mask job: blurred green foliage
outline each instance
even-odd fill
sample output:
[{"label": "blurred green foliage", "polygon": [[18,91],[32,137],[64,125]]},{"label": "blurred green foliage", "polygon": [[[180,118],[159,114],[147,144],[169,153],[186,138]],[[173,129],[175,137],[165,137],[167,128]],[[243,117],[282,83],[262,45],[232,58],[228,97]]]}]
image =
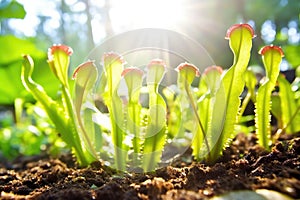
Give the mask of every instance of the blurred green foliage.
[{"label": "blurred green foliage", "polygon": [[12,113],[8,111],[4,115],[0,116],[0,159],[2,155],[9,160],[17,157],[21,155],[36,155],[42,152],[46,152],[55,155],[59,153],[65,145],[57,135],[54,127],[52,123],[49,119],[47,115],[41,107],[41,105],[28,103],[23,104],[23,101],[19,99],[17,102],[20,102],[15,106],[21,109],[15,113],[20,112],[19,115],[15,121],[13,119],[17,117],[12,115]]},{"label": "blurred green foliage", "polygon": [[[63,143],[58,143],[59,139],[50,121],[39,105],[28,103],[33,102],[33,98],[25,89],[21,82],[21,68],[23,59],[22,54],[31,54],[37,64],[36,70],[33,75],[39,84],[43,85],[46,91],[52,96],[56,97],[59,84],[50,70],[46,61],[46,53],[38,48],[36,44],[35,38],[19,38],[11,34],[0,34],[0,41],[0,107],[0,156],[10,159],[17,157],[19,155],[31,155],[38,154],[42,151],[50,150],[57,153],[58,146],[63,146]],[[0,19],[1,25],[5,25],[1,23],[10,18],[16,18],[23,19],[26,13],[22,5],[15,1],[1,1],[0,6]],[[50,149],[49,143],[52,144]]]},{"label": "blurred green foliage", "polygon": [[295,68],[299,66],[300,66],[300,45],[287,45],[283,47],[283,49],[285,53],[285,57],[290,64]]},{"label": "blurred green foliage", "polygon": [[33,99],[25,89],[22,84],[20,79],[21,73],[22,58],[22,54],[31,54],[38,64],[36,70],[33,75],[36,79],[41,85],[45,86],[46,91],[50,93],[53,96],[55,96],[59,86],[58,82],[54,77],[49,68],[47,63],[45,62],[46,58],[46,54],[40,50],[32,43],[30,39],[24,40],[25,39],[20,39],[12,35],[4,35],[0,37],[0,42],[1,46],[0,51],[0,81],[1,79],[0,88],[0,105],[13,105],[15,98],[22,98],[28,101],[32,101]]},{"label": "blurred green foliage", "polygon": [[[255,30],[256,38],[253,43],[252,56],[250,61],[250,65],[258,65],[262,66],[261,60],[257,52],[262,46],[272,43],[281,46],[285,51],[285,47],[290,46],[294,46],[299,47],[300,43],[299,39],[300,31],[299,15],[300,11],[300,1],[296,0],[274,0],[270,1],[260,0],[213,0],[207,1],[189,0],[190,5],[194,8],[190,8],[187,19],[184,26],[184,31],[203,45],[208,51],[217,65],[221,63],[225,65],[221,66],[227,68],[232,64],[232,56],[228,50],[227,43],[224,39],[227,28],[234,23],[251,23]],[[293,60],[298,58],[293,57],[288,59],[292,68],[296,68],[298,66],[293,64]],[[295,41],[290,40],[294,37]]]},{"label": "blurred green foliage", "polygon": [[[13,105],[16,98],[21,98],[27,101],[34,101],[30,94],[26,91],[21,82],[20,77],[21,72],[22,56],[24,54],[30,54],[35,60],[38,64],[33,76],[36,77],[37,82],[44,86],[46,90],[50,95],[55,96],[57,90],[59,86],[58,81],[54,77],[50,71],[49,67],[45,61],[46,55],[45,51],[38,48],[36,44],[38,41],[34,38],[20,38],[10,33],[0,34],[0,81],[0,105]],[[1,32],[3,33],[5,28],[6,22],[11,18],[15,18],[22,19],[25,17],[26,13],[24,8],[21,4],[14,0],[10,1],[9,0],[5,0],[0,2],[0,12]]]},{"label": "blurred green foliage", "polygon": [[[223,63],[225,68],[228,68],[232,62],[232,56],[224,39],[225,34],[228,27],[235,23],[250,23],[255,29],[257,37],[254,43],[253,51],[260,48],[266,44],[272,43],[283,47],[291,45],[299,46],[299,23],[300,1],[296,0],[274,0],[270,1],[258,0],[178,0],[182,4],[181,8],[183,13],[183,17],[177,25],[175,31],[182,32],[193,38],[205,47],[212,57],[216,64]],[[34,43],[43,48],[46,48],[54,43],[61,43],[69,45],[75,50],[74,55],[71,59],[73,69],[78,65],[83,62],[91,50],[100,42],[110,37],[119,33],[138,28],[146,28],[147,22],[144,27],[136,27],[134,22],[129,21],[124,24],[115,20],[110,11],[114,11],[114,6],[118,5],[123,0],[104,0],[99,3],[99,1],[85,0],[87,1],[77,0],[68,1],[66,0],[52,1],[40,0],[40,6],[44,5],[50,7],[46,13],[39,12],[35,19],[37,20],[35,28],[35,39]],[[1,32],[7,34],[16,34],[24,37],[25,34],[10,24],[9,19],[2,23]],[[250,62],[251,65],[256,64],[262,65],[261,60],[258,55],[254,55]],[[138,8],[138,4],[136,8],[128,15],[136,15]],[[1,2],[15,2],[11,0],[4,0]],[[132,0],[127,2],[131,3],[136,2]],[[291,65],[294,69],[297,66]],[[122,17],[126,19],[126,15]]]},{"label": "blurred green foliage", "polygon": [[25,17],[26,13],[25,9],[24,9],[23,5],[22,5],[16,1],[12,1],[2,0],[0,4],[0,19],[7,18],[16,18],[23,19]]}]

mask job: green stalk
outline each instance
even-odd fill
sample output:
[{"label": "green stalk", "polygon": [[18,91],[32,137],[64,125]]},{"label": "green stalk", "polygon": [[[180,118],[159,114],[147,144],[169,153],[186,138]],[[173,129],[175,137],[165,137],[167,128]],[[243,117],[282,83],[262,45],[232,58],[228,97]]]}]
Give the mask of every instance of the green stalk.
[{"label": "green stalk", "polygon": [[251,99],[255,104],[255,97],[256,99],[255,93],[255,89],[257,82],[257,80],[255,74],[249,69],[248,68],[245,72],[245,78],[244,76],[245,82],[245,86],[246,86],[248,90],[246,96],[243,101],[241,107],[239,111],[239,117],[238,121],[240,121],[240,119],[242,116],[247,106]]},{"label": "green stalk", "polygon": [[176,138],[180,138],[184,137],[184,131],[182,123],[182,113],[185,112],[184,109],[181,109],[180,104],[180,97],[176,96],[175,98],[175,91],[171,91],[173,90],[169,87],[167,87],[162,90],[163,95],[165,98],[168,108],[167,126],[168,132],[168,138],[170,138],[172,139],[176,137]]},{"label": "green stalk", "polygon": [[[185,80],[185,90],[187,94],[190,104],[191,102],[192,110],[193,110],[196,117],[196,120],[198,125],[200,129],[200,133],[198,132],[197,132],[195,137],[198,142],[197,138],[198,140],[199,138],[201,133],[202,133],[203,137],[207,150],[208,154],[208,158],[210,158],[210,149],[206,134],[206,132],[203,125],[202,125],[199,114],[198,115],[198,110],[197,105],[192,94],[190,87],[190,84],[189,86]],[[200,144],[197,143],[197,148],[195,149],[200,149]],[[198,158],[200,154],[199,152],[196,154]],[[196,152],[198,151],[196,150],[195,150]]]},{"label": "green stalk", "polygon": [[15,121],[16,125],[19,125],[21,123],[23,108],[24,100],[21,98],[16,98],[14,101],[14,108],[15,112],[14,113],[15,117]]},{"label": "green stalk", "polygon": [[[188,101],[192,108],[192,112],[193,112],[196,119],[197,128],[196,128],[194,137],[192,142],[193,154],[196,158],[197,160],[200,156],[200,151],[202,144],[203,140],[204,140],[207,150],[207,152],[210,152],[210,148],[206,137],[206,133],[199,116],[198,111],[197,105],[194,99],[195,99],[192,92],[190,88],[193,81],[195,77],[200,75],[197,67],[191,64],[187,63],[181,63],[176,69],[178,72],[178,76],[177,83],[180,90],[185,92]],[[184,95],[181,99],[181,101],[185,101]],[[184,105],[184,102],[181,103]]]},{"label": "green stalk", "polygon": [[132,142],[134,154],[133,157],[133,161],[134,165],[138,165],[138,157],[140,153],[140,131],[141,119],[140,121],[142,107],[139,102],[140,92],[140,90],[142,86],[142,81],[143,71],[138,68],[134,67],[129,67],[131,68],[127,68],[122,72],[122,76],[124,76],[128,90],[128,96],[127,117],[127,131],[129,131],[129,133],[133,135]]},{"label": "green stalk", "polygon": [[[272,142],[273,140],[273,143],[275,143],[283,132],[285,132],[288,127],[294,122],[296,121],[294,120],[298,117],[299,117],[300,106],[298,106],[296,110],[295,111],[295,112],[291,117],[287,124],[282,128],[279,128],[274,135]],[[298,132],[294,132],[292,133],[296,133]]]},{"label": "green stalk", "polygon": [[[95,152],[92,151],[91,153],[86,150],[82,145],[81,139],[79,134],[80,134],[78,127],[76,128],[77,123],[81,128],[83,128],[81,123],[80,122],[82,121],[77,121],[76,118],[75,114],[75,110],[74,106],[72,102],[72,98],[69,91],[66,87],[62,87],[62,96],[64,100],[65,104],[65,109],[68,114],[69,120],[70,121],[69,124],[71,131],[72,129],[73,137],[75,142],[75,146],[79,146],[84,155],[84,159],[85,159],[84,163],[79,163],[83,166],[85,166],[96,160],[97,160],[97,156]],[[82,135],[83,133],[83,137],[87,138],[87,136],[85,130],[86,129],[80,129]],[[92,148],[92,146],[89,142],[88,147],[91,148]]]}]

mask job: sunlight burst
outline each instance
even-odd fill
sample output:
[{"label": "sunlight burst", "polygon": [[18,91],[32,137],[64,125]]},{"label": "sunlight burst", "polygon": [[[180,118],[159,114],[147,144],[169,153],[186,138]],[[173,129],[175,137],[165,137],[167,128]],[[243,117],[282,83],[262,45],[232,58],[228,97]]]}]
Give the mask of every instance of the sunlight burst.
[{"label": "sunlight burst", "polygon": [[111,19],[113,27],[117,32],[129,27],[134,28],[143,28],[147,27],[156,28],[172,28],[176,27],[183,17],[182,0],[151,0],[153,1],[145,0],[128,0],[126,1],[116,0],[112,2],[112,8],[110,14]]}]

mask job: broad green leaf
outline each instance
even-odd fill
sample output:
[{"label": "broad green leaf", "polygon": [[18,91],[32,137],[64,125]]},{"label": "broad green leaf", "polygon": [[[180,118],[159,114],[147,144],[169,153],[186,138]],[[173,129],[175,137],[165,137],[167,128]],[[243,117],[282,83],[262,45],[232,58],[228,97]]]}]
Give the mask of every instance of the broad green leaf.
[{"label": "broad green leaf", "polygon": [[[29,92],[25,90],[24,86],[23,86],[20,78],[21,74],[22,60],[19,60],[6,65],[2,65],[0,68],[0,80],[1,78],[0,87],[0,105],[13,105],[15,98],[21,98],[27,101],[33,101],[33,97]],[[57,93],[60,84],[51,72],[46,62],[42,62],[41,59],[35,59],[37,65],[34,70],[32,76],[34,80],[44,88],[46,92],[49,96],[53,98],[57,98]],[[22,56],[19,57],[22,59]]]},{"label": "broad green leaf", "polygon": [[36,47],[33,43],[28,40],[20,39],[12,35],[3,35],[5,36],[0,36],[0,46],[1,44],[0,53],[0,65],[1,67],[9,64],[16,61],[21,61],[22,59],[22,55],[28,54],[32,57],[36,59],[41,59],[45,57],[45,53],[38,49]]},{"label": "broad green leaf", "polygon": [[257,92],[255,107],[256,117],[255,115],[256,133],[258,135],[259,143],[261,146],[270,151],[271,139],[271,130],[270,128],[271,116],[270,112],[271,108],[271,94],[275,86],[280,69],[280,65],[283,55],[282,51],[279,47],[271,45],[272,46],[266,46],[261,49],[260,53],[261,53],[266,72],[266,76],[265,80],[259,88]]},{"label": "broad green leaf", "polygon": [[44,87],[45,91],[52,97],[55,98],[57,95],[57,91],[59,87],[59,83],[50,71],[49,67],[45,61],[46,54],[37,49],[35,45],[29,41],[25,40],[19,39],[13,36],[0,36],[0,42],[1,46],[0,51],[0,93],[4,95],[0,95],[0,104],[13,105],[14,99],[17,98],[23,98],[27,101],[32,101],[33,97],[27,92],[22,84],[20,77],[21,76],[22,56],[24,54],[29,54],[33,57],[36,64],[35,70],[33,72],[32,76],[35,81]]},{"label": "broad green leaf", "polygon": [[15,18],[24,19],[26,12],[22,4],[21,4],[14,0],[13,0],[9,2],[7,1],[2,1],[0,4],[0,20],[4,18]]},{"label": "broad green leaf", "polygon": [[[35,67],[33,72],[32,77],[38,84],[42,85],[45,90],[47,94],[55,100],[59,98],[59,94],[58,92],[61,86],[60,82],[59,81],[51,71],[51,70],[44,56],[42,59],[37,59],[33,58],[35,63]],[[69,82],[71,81],[69,78]]]},{"label": "broad green leaf", "polygon": [[298,67],[300,64],[300,59],[299,55],[300,49],[300,45],[286,45],[288,46],[284,46],[283,49],[285,53],[285,57],[286,59],[293,67],[294,68]]},{"label": "broad green leaf", "polygon": [[0,104],[5,105],[13,105],[15,99],[18,98],[23,98],[27,100],[33,100],[30,97],[22,84],[21,79],[20,81],[21,71],[22,62],[21,60],[4,67],[0,67],[0,80],[1,78],[0,87],[0,94],[1,92],[0,99]]}]

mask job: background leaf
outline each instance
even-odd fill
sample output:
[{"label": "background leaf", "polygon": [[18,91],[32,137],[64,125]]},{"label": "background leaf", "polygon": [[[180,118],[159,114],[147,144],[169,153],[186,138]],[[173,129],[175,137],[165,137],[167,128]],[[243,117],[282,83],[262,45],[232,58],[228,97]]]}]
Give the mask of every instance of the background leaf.
[{"label": "background leaf", "polygon": [[21,82],[21,67],[23,59],[22,54],[27,54],[31,55],[34,59],[35,63],[35,68],[33,74],[33,79],[38,83],[42,85],[47,93],[52,97],[56,97],[59,86],[59,83],[51,72],[46,61],[46,54],[40,50],[29,40],[23,40],[11,35],[7,35],[5,36],[0,36],[0,42],[1,46],[0,51],[0,95],[0,105],[13,105],[15,98],[23,98],[27,101],[33,101],[33,97],[27,92]]},{"label": "background leaf", "polygon": [[283,47],[283,49],[285,53],[285,57],[286,59],[292,66],[294,68],[298,67],[300,64],[300,58],[299,54],[300,50],[300,45],[290,45]]},{"label": "background leaf", "polygon": [[299,131],[300,131],[300,123],[299,125],[300,117],[300,112],[297,113],[295,118],[293,118],[297,110],[298,105],[295,99],[295,94],[292,90],[290,84],[282,75],[278,77],[279,91],[280,89],[279,94],[281,102],[282,120],[284,128],[286,126],[286,132],[289,133],[295,133]]},{"label": "background leaf", "polygon": [[22,60],[22,54],[28,54],[35,58],[41,58],[45,56],[44,52],[36,48],[36,47],[30,40],[26,40],[18,38],[12,35],[3,35],[5,36],[0,36],[0,42],[1,46],[0,51],[0,64],[3,65],[8,64],[17,60]]},{"label": "background leaf", "polygon": [[14,1],[7,2],[9,1],[2,1],[0,4],[0,19],[3,18],[13,18],[24,19],[26,12],[22,4],[18,3],[19,2],[12,0]]}]

